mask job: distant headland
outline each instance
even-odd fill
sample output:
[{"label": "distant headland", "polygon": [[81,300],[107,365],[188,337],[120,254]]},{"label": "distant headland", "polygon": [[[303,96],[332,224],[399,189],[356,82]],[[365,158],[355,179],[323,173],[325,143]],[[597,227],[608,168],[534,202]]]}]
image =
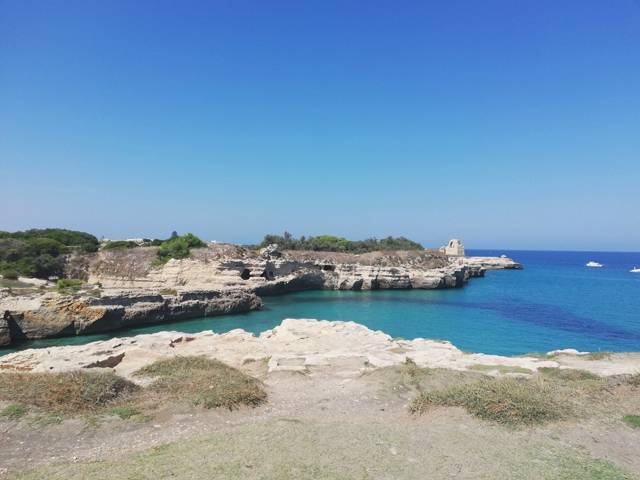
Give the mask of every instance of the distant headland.
[{"label": "distant headland", "polygon": [[444,289],[463,287],[471,278],[483,276],[486,269],[518,269],[522,266],[509,258],[464,256],[464,248],[459,240],[452,240],[445,248],[425,249],[421,244],[403,237],[392,237],[355,241],[328,235],[295,238],[286,232],[282,235],[266,235],[261,245],[245,246],[204,241],[190,233],[179,235],[175,232],[166,240],[148,239],[100,240],[89,233],[58,229],[35,229],[19,232],[0,232],[0,345],[9,345],[33,339],[79,335],[118,330],[140,325],[250,311],[262,308],[261,296],[308,290]]}]

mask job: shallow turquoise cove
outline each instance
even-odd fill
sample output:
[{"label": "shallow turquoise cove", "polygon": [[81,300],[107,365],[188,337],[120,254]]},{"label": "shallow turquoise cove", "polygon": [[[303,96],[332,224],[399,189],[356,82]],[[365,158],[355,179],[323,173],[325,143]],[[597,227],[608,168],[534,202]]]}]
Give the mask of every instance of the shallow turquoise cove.
[{"label": "shallow turquoise cove", "polygon": [[[57,345],[82,344],[101,339],[167,330],[174,330],[191,333],[206,330],[225,332],[235,328],[240,328],[256,333],[275,327],[285,318],[309,318],[333,320],[351,320],[385,332],[394,337],[413,338],[419,337],[444,339],[467,351],[501,354],[516,354],[547,351],[562,348],[574,348],[586,351],[640,351],[640,275],[628,272],[632,267],[640,264],[640,253],[495,251],[472,254],[506,254],[526,265],[523,271],[490,271],[485,278],[475,279],[464,289],[425,291],[420,290],[347,292],[323,291],[305,292],[265,298],[265,310],[248,314],[198,319],[133,329],[109,334],[35,341],[21,347],[43,347]],[[584,266],[589,259],[605,264],[603,269],[591,269]],[[0,354],[14,350],[4,349]]]}]

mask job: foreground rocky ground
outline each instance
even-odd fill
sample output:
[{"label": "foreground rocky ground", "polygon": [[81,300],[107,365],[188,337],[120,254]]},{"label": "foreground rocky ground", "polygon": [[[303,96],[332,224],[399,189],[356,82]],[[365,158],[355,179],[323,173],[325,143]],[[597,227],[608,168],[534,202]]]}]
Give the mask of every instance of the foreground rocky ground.
[{"label": "foreground rocky ground", "polygon": [[[73,371],[90,359],[93,367],[82,371],[112,371],[143,386],[148,381],[133,373],[157,360],[198,356],[220,359],[263,381],[268,399],[256,408],[207,409],[180,401],[139,403],[129,416],[119,410],[58,415],[31,407],[25,414],[0,419],[0,470],[7,478],[56,479],[112,478],[365,479],[481,478],[538,479],[633,479],[640,474],[640,430],[624,420],[625,416],[640,414],[639,356],[635,354],[593,355],[562,352],[536,357],[518,358],[464,354],[448,343],[395,340],[352,323],[290,321],[258,338],[236,331],[225,335],[162,333],[79,346],[25,351],[1,359],[2,372]],[[495,387],[523,385],[543,402],[536,404],[516,392],[480,411],[472,405],[484,396],[452,406],[433,404],[416,413],[416,398],[479,382]]]}]

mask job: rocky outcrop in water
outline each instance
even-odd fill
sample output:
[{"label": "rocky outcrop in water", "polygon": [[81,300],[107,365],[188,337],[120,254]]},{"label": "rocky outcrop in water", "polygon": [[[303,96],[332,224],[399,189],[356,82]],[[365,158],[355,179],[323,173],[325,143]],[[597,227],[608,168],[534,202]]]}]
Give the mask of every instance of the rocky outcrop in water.
[{"label": "rocky outcrop in water", "polygon": [[97,298],[49,293],[34,297],[5,299],[0,305],[4,305],[4,322],[6,335],[2,335],[3,330],[0,322],[0,345],[32,339],[99,333],[148,324],[167,322],[192,318],[245,312],[261,308],[262,303],[259,297],[253,293],[245,290],[212,291],[192,291],[170,292],[162,294],[135,291],[111,293]]}]

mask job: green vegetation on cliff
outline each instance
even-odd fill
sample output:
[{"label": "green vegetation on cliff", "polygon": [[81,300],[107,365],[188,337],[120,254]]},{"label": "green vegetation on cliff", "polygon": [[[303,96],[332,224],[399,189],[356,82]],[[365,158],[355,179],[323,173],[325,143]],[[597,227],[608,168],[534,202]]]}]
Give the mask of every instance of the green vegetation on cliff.
[{"label": "green vegetation on cliff", "polygon": [[139,246],[136,242],[124,240],[117,240],[115,241],[110,241],[103,245],[102,248],[104,250],[121,249],[130,248],[135,248]]},{"label": "green vegetation on cliff", "polygon": [[181,236],[174,235],[169,239],[162,242],[157,254],[158,258],[158,263],[164,263],[172,258],[177,259],[181,259],[189,257],[191,248],[199,248],[207,246],[203,241],[191,233],[186,234]]},{"label": "green vegetation on cliff", "polygon": [[282,235],[266,235],[261,243],[259,247],[263,248],[271,244],[278,244],[281,249],[286,250],[300,250],[323,251],[339,252],[362,253],[385,250],[422,250],[425,248],[420,244],[404,237],[388,237],[381,239],[372,238],[363,240],[354,241],[339,237],[328,235],[313,236],[309,237],[302,236],[298,239],[294,238],[290,233],[286,232]]},{"label": "green vegetation on cliff", "polygon": [[7,278],[16,278],[20,276],[43,278],[51,276],[62,276],[64,263],[62,255],[76,251],[83,252],[96,252],[100,241],[95,236],[83,232],[50,228],[48,229],[34,229],[16,232],[0,232],[0,274]]}]

